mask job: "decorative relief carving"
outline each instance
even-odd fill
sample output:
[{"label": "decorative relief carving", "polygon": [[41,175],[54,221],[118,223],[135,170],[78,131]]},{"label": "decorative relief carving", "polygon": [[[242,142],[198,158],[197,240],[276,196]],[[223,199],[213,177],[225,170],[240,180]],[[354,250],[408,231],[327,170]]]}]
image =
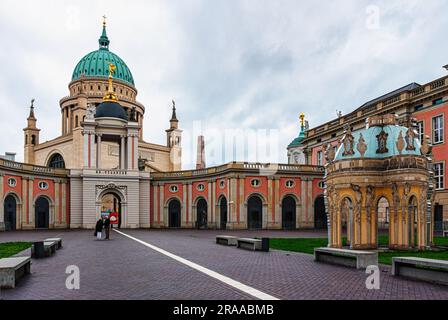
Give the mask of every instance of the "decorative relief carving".
[{"label": "decorative relief carving", "polygon": [[371,219],[372,209],[374,207],[375,193],[375,187],[368,185],[366,191],[366,208],[367,220],[370,224]]},{"label": "decorative relief carving", "polygon": [[344,148],[343,156],[350,156],[355,154],[354,149],[354,138],[352,134],[350,129],[348,129],[348,130],[342,141]]},{"label": "decorative relief carving", "polygon": [[411,128],[409,128],[406,134],[406,141],[407,147],[406,145],[406,150],[410,151],[414,151],[416,150],[415,145],[415,133],[413,129]]},{"label": "decorative relief carving", "polygon": [[361,132],[358,142],[357,147],[357,149],[361,155],[361,157],[365,157],[364,156],[368,148],[367,143],[366,145],[365,140]]},{"label": "decorative relief carving", "polygon": [[405,147],[405,140],[401,131],[400,132],[398,139],[396,143],[397,149],[400,155],[401,155]]},{"label": "decorative relief carving", "polygon": [[392,199],[393,203],[392,203],[394,211],[394,222],[397,222],[398,218],[398,212],[400,205],[400,197],[398,191],[398,185],[395,183],[393,183],[392,186]]},{"label": "decorative relief carving", "polygon": [[361,187],[358,185],[351,184],[351,187],[354,192],[355,192],[355,196],[354,213],[355,219],[357,223],[360,223],[361,219],[361,210],[363,197],[362,196]]},{"label": "decorative relief carving", "polygon": [[376,137],[378,141],[378,148],[376,152],[376,153],[381,154],[388,153],[389,151],[387,147],[387,141],[388,135],[383,129],[380,134],[376,136]]},{"label": "decorative relief carving", "polygon": [[431,145],[429,144],[429,140],[427,136],[425,136],[422,142],[421,149],[421,154],[427,156],[425,155],[429,155],[431,153],[432,149]]}]

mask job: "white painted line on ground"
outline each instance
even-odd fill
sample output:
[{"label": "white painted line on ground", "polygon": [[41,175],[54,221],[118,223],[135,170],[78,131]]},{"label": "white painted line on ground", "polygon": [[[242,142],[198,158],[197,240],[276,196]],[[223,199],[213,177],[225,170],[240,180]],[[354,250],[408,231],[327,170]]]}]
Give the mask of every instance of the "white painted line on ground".
[{"label": "white painted line on ground", "polygon": [[209,276],[241,291],[261,300],[280,300],[277,298],[262,292],[256,289],[241,283],[228,277],[206,268],[162,249],[119,231],[115,229],[112,229],[116,232],[137,242],[156,251],[177,261],[192,268]]}]

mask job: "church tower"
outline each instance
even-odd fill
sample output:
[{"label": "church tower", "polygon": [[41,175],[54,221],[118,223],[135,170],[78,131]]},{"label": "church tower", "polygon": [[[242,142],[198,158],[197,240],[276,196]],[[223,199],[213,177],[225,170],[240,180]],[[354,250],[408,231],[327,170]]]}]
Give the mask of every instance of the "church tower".
[{"label": "church tower", "polygon": [[170,149],[170,171],[178,171],[182,170],[182,149],[181,145],[182,139],[182,131],[178,127],[178,121],[176,113],[176,105],[173,99],[172,115],[170,121],[170,129],[166,130],[167,136],[167,145]]},{"label": "church tower", "polygon": [[28,164],[35,164],[35,154],[34,150],[35,146],[39,144],[39,134],[40,130],[36,126],[37,120],[34,114],[34,104],[35,100],[33,99],[31,100],[30,113],[27,119],[27,126],[24,130],[25,141],[24,144],[24,162]]},{"label": "church tower", "polygon": [[302,113],[300,116],[301,130],[298,137],[292,141],[290,145],[287,147],[288,155],[288,163],[291,164],[297,164],[302,165],[306,164],[306,161],[304,152],[302,144],[303,139],[305,138],[305,134],[307,129],[307,123],[305,120],[305,115]]}]

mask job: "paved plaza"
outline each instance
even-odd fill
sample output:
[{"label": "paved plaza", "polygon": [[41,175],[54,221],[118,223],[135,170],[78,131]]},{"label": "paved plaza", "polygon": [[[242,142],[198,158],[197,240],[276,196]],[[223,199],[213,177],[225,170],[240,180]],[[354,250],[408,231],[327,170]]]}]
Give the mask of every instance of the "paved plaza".
[{"label": "paved plaza", "polygon": [[[165,250],[170,254],[180,257],[261,292],[279,299],[412,299],[421,300],[448,299],[448,287],[392,277],[390,267],[381,266],[381,290],[367,290],[365,286],[367,275],[362,271],[337,266],[315,263],[312,255],[272,251],[268,253],[244,251],[231,247],[215,245],[215,236],[223,231],[176,230],[120,230],[126,234],[158,249],[157,250],[119,233],[111,232],[111,241],[96,241],[92,231],[40,231],[0,233],[0,242],[41,240],[48,237],[63,237],[65,246],[52,257],[40,260],[33,260],[32,275],[21,281],[16,289],[1,291],[1,299],[98,299],[105,300],[128,299],[233,300],[256,299],[252,295],[195,269],[161,252]],[[243,231],[239,232],[224,232],[224,234],[241,236],[296,237],[325,237],[325,232],[288,232],[264,231],[258,232]],[[81,275],[80,290],[67,290],[65,284],[68,276],[65,272],[68,265],[78,265]]]}]

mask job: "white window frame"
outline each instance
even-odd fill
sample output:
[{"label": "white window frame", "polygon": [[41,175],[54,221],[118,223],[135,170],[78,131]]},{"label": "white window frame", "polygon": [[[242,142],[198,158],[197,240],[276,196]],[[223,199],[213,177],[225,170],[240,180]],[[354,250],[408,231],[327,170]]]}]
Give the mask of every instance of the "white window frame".
[{"label": "white window frame", "polygon": [[[432,142],[434,145],[439,144],[443,144],[444,142],[444,114],[440,114],[431,118],[433,119],[431,120],[432,124]],[[436,120],[437,119],[441,118],[441,128],[435,128]],[[440,139],[439,141],[436,141],[435,136],[436,130],[439,131],[439,135]]]},{"label": "white window frame", "polygon": [[317,164],[318,166],[322,166],[323,164],[323,151],[321,150],[322,151],[318,151],[317,154]]},{"label": "white window frame", "polygon": [[169,191],[172,193],[176,193],[180,190],[179,189],[177,185],[172,185],[169,187]]},{"label": "white window frame", "polygon": [[225,181],[223,180],[221,180],[219,184],[220,189],[224,189],[225,187]]},{"label": "white window frame", "polygon": [[[437,190],[444,190],[445,188],[445,163],[443,162],[437,162],[439,163],[434,163],[434,170],[435,188]],[[441,170],[437,170],[436,172],[436,166],[437,166],[439,165],[441,166]],[[439,180],[440,178],[441,182]],[[439,172],[442,171],[441,173]]]},{"label": "white window frame", "polygon": [[417,123],[418,125],[417,129],[418,131],[418,136],[421,143],[423,143],[425,136],[425,131],[424,133],[425,125],[425,124],[423,120]]},{"label": "white window frame", "polygon": [[205,191],[205,185],[201,183],[202,184],[198,184],[197,186],[197,190],[201,192]]}]

